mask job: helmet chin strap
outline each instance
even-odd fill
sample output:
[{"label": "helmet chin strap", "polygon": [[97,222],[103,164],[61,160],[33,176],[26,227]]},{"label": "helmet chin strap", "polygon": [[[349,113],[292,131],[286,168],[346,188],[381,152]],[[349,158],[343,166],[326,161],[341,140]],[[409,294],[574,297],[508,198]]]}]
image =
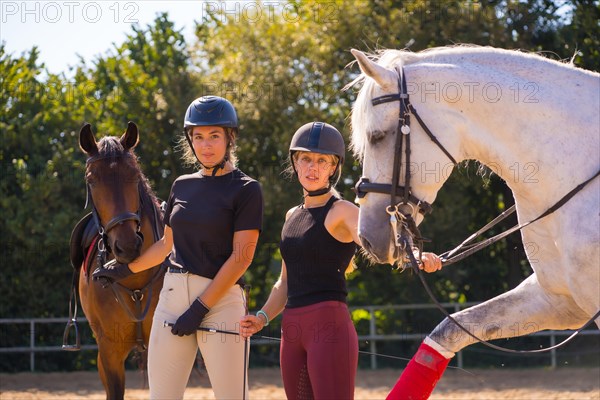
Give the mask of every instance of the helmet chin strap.
[{"label": "helmet chin strap", "polygon": [[[212,171],[211,176],[215,176],[217,173],[219,169],[224,169],[225,165],[228,160],[228,158],[226,155],[223,160],[218,164],[212,167]],[[211,169],[206,166],[199,161],[201,166],[205,169]]]},{"label": "helmet chin strap", "polygon": [[330,185],[326,187],[313,191],[307,191],[307,195],[305,196],[312,197],[319,196],[328,193],[331,189]]}]

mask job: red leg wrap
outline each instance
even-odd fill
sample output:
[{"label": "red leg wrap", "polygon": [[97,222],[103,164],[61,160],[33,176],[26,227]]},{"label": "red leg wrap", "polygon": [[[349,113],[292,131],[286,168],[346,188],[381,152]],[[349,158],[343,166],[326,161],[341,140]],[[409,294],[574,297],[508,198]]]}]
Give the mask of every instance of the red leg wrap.
[{"label": "red leg wrap", "polygon": [[417,352],[413,357],[405,369],[392,390],[387,396],[387,400],[424,400],[428,399],[447,366],[450,360],[445,358],[435,350],[426,344],[422,343]]}]

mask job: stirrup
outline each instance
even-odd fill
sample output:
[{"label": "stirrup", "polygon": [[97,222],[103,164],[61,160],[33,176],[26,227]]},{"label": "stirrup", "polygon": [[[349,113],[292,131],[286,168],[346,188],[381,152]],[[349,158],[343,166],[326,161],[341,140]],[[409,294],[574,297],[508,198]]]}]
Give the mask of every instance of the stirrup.
[{"label": "stirrup", "polygon": [[[76,319],[73,318],[68,321],[64,331],[63,337],[63,341],[62,350],[69,351],[79,351],[81,348],[80,337],[79,333]],[[75,345],[68,345],[69,334],[73,327],[75,334]]]}]

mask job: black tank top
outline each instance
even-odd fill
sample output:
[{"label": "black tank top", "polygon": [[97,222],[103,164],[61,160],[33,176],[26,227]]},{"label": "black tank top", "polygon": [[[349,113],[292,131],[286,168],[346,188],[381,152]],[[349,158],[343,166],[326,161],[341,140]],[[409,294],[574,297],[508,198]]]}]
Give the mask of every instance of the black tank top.
[{"label": "black tank top", "polygon": [[345,271],[355,252],[356,246],[355,242],[344,243],[337,240],[328,232],[324,224],[326,216],[337,198],[332,197],[323,207],[305,208],[299,205],[283,225],[280,248],[287,270],[288,298],[286,308],[293,308],[309,305],[324,301],[333,300],[346,302],[347,291],[345,277]]}]

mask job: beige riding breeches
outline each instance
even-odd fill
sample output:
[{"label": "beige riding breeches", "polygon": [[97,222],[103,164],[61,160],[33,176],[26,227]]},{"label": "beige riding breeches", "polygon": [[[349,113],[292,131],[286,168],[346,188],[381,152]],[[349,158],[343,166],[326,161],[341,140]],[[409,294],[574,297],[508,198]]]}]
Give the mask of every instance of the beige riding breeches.
[{"label": "beige riding breeches", "polygon": [[[154,315],[149,345],[148,373],[151,399],[159,400],[182,399],[192,369],[196,358],[197,348],[201,352],[216,399],[237,399],[248,398],[247,371],[244,364],[246,351],[250,346],[245,347],[243,338],[237,335],[200,331],[193,335],[180,337],[172,334],[170,326],[165,326],[165,322],[173,324],[177,319],[204,290],[212,280],[197,275],[166,272],[157,308]],[[223,331],[239,332],[239,321],[245,313],[245,300],[242,288],[235,284],[210,310],[202,322],[201,327],[216,329]]]}]

